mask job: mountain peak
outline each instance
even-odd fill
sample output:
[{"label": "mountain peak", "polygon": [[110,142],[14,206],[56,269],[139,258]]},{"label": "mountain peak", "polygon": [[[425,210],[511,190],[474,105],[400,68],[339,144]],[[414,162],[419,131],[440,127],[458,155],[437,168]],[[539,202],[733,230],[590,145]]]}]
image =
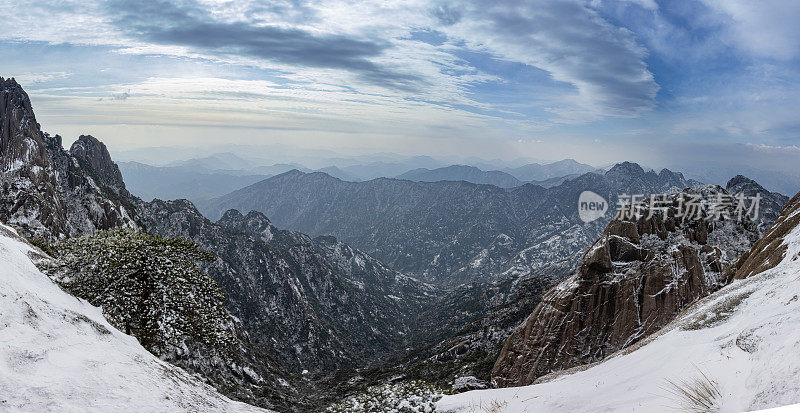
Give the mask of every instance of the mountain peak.
[{"label": "mountain peak", "polygon": [[72,145],[69,151],[71,155],[88,164],[100,180],[103,185],[120,190],[125,190],[125,186],[122,175],[118,167],[113,161],[107,148],[102,142],[90,135],[81,135]]},{"label": "mountain peak", "polygon": [[21,86],[16,82],[15,78],[12,77],[8,78],[4,78],[0,75],[0,87],[5,88],[12,88],[16,87],[21,89]]},{"label": "mountain peak", "polygon": [[233,222],[240,221],[244,219],[244,216],[239,210],[235,209],[228,209],[223,215],[220,219],[220,221],[228,221]]},{"label": "mountain peak", "polygon": [[256,211],[250,211],[246,216],[236,209],[228,209],[217,222],[216,224],[222,227],[247,233],[260,234],[273,227],[270,221],[263,213]]},{"label": "mountain peak", "polygon": [[644,170],[639,164],[627,161],[615,164],[607,173],[608,174],[616,175],[639,176],[645,174]]},{"label": "mountain peak", "polygon": [[666,168],[664,168],[657,174],[661,177],[671,177],[683,180],[684,178],[683,174],[679,172],[674,172]]},{"label": "mountain peak", "polygon": [[266,215],[261,212],[255,210],[251,210],[245,217],[245,218],[250,219],[256,219],[263,220],[268,222],[269,220],[266,216]]},{"label": "mountain peak", "polygon": [[729,180],[726,185],[726,189],[730,190],[730,188],[746,186],[755,185],[762,187],[758,183],[751,179],[746,177],[743,175],[739,174]]},{"label": "mountain peak", "polygon": [[303,172],[296,168],[274,176],[275,178],[280,177],[295,177],[305,175],[307,174]]},{"label": "mountain peak", "polygon": [[45,168],[48,163],[45,146],[40,129],[32,109],[30,100],[27,94],[13,78],[6,79],[0,78],[0,155],[2,159],[2,167],[3,171],[34,165]]},{"label": "mountain peak", "polygon": [[[35,118],[28,95],[14,79],[0,79],[0,183],[11,190],[0,192],[0,219],[18,228],[27,236],[39,236],[50,239],[94,233],[96,230],[119,226],[136,226],[131,217],[136,213],[132,210],[127,210],[121,205],[129,195],[125,189],[121,174],[102,143],[89,136],[81,136],[71,152],[65,151],[58,135],[52,137],[42,132]],[[121,195],[110,197],[100,186],[107,187]]]}]

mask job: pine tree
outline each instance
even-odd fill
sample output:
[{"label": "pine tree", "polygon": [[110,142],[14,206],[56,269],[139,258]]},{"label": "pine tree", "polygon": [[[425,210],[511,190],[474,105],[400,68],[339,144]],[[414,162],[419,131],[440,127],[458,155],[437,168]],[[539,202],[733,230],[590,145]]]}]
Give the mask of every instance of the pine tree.
[{"label": "pine tree", "polygon": [[210,262],[216,259],[213,255],[200,249],[195,243],[179,238],[163,238],[128,229],[111,229],[91,236],[60,241],[52,246],[55,256],[52,262],[42,264],[43,268],[67,291],[101,308],[108,320],[119,329],[137,338],[143,346],[155,354],[163,355],[177,348],[187,348],[186,343],[195,342],[217,347],[229,345],[234,339],[230,329],[230,318],[224,307],[224,295],[215,280],[200,271],[197,263],[203,261]]}]

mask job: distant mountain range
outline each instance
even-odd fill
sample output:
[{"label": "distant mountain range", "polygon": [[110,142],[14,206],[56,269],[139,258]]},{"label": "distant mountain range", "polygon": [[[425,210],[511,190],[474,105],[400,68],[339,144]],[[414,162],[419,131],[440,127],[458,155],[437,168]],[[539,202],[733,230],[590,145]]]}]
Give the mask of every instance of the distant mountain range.
[{"label": "distant mountain range", "polygon": [[547,188],[558,185],[566,180],[574,178],[588,172],[596,171],[603,172],[589,165],[579,163],[571,159],[545,164],[528,164],[514,168],[506,168],[502,170],[490,170],[486,171],[474,166],[466,165],[452,165],[434,169],[418,168],[397,176],[396,178],[422,182],[451,181],[464,181],[473,183],[494,185],[503,188],[512,188],[528,183],[532,183]]},{"label": "distant mountain range", "polygon": [[[244,158],[228,151],[203,157],[193,158],[159,166],[134,161],[118,162],[119,167],[131,192],[145,200],[160,199],[186,199],[197,202],[220,196],[262,180],[294,169],[304,172],[316,171],[299,164],[291,163],[263,164],[264,159]],[[356,182],[380,178],[396,178],[424,182],[447,181],[464,181],[473,183],[494,185],[503,188],[512,188],[526,183],[509,172],[494,170],[486,171],[469,165],[454,165],[439,167],[441,163],[429,157],[411,157],[399,162],[369,162],[351,165],[343,160],[344,166],[328,166],[315,170],[346,181]],[[516,169],[519,173],[541,179],[531,182],[546,188],[578,176],[584,172],[595,168],[570,160],[547,164],[530,164]]]},{"label": "distant mountain range", "polygon": [[514,168],[507,168],[502,170],[514,176],[521,181],[543,181],[569,175],[581,174],[594,171],[598,169],[592,166],[580,163],[572,159],[566,159],[561,161],[545,164],[533,163]]},{"label": "distant mountain range", "polygon": [[578,217],[577,202],[581,191],[591,190],[605,197],[611,205],[616,205],[617,194],[663,192],[673,187],[682,188],[695,185],[680,174],[665,170],[660,173],[646,172],[636,164],[623,163],[602,174],[588,173],[549,188],[528,184],[509,189],[460,181],[418,182],[384,178],[363,182],[346,182],[322,173],[305,173],[295,170],[270,178],[229,194],[199,204],[200,211],[215,220],[227,209],[256,210],[268,215],[277,225],[317,236],[332,234],[385,262],[394,268],[435,284],[452,286],[471,281],[490,281],[512,274],[547,274],[559,277],[573,271],[581,252],[601,233],[614,211],[596,222],[585,224]]},{"label": "distant mountain range", "polygon": [[524,183],[508,173],[500,171],[484,171],[476,167],[465,165],[451,165],[451,166],[434,169],[420,168],[412,170],[397,176],[398,179],[403,179],[421,182],[454,181],[464,181],[479,184],[485,184],[494,185],[503,188],[510,188],[519,186]]},{"label": "distant mountain range", "polygon": [[195,201],[215,197],[267,178],[272,174],[241,174],[194,167],[188,165],[158,167],[131,161],[118,163],[127,185],[131,192],[145,200],[160,199],[187,199]]}]

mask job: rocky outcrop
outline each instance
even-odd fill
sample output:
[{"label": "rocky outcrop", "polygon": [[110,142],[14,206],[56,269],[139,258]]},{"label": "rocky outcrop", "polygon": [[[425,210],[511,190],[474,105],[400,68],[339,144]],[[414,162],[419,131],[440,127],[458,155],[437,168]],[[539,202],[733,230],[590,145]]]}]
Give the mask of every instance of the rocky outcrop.
[{"label": "rocky outcrop", "polygon": [[735,272],[731,270],[731,279],[743,279],[770,269],[774,267],[784,259],[787,250],[786,237],[790,232],[800,224],[800,193],[797,193],[786,205],[772,227],[759,241],[754,244],[751,250],[741,256],[734,266]]},{"label": "rocky outcrop", "polygon": [[115,177],[108,152],[103,145],[93,138],[83,137],[76,143],[76,157],[64,150],[60,136],[51,136],[41,131],[33,112],[28,95],[14,79],[0,79],[0,177],[0,219],[21,231],[24,235],[54,239],[93,233],[97,230],[121,226],[136,226],[134,212],[118,171]]},{"label": "rocky outcrop", "polygon": [[[682,207],[681,193],[671,193],[664,209],[654,210],[652,216],[648,207],[643,206],[639,217],[618,217],[607,226],[603,234],[585,254],[581,265],[577,272],[548,292],[530,316],[509,336],[492,370],[493,385],[502,387],[531,384],[539,377],[551,372],[598,361],[618,350],[629,346],[664,326],[689,305],[725,284],[728,277],[727,273],[739,257],[748,251],[761,234],[762,222],[772,222],[779,213],[771,206],[764,207],[758,221],[730,219],[715,221],[709,219],[710,206],[704,203],[697,219],[685,219],[678,214]],[[727,192],[718,186],[698,189],[708,199]],[[723,207],[732,215],[734,206]],[[698,191],[690,191],[684,199]],[[766,196],[771,194],[758,187]]]},{"label": "rocky outcrop", "polygon": [[113,161],[104,143],[89,135],[81,135],[72,145],[69,151],[71,155],[80,161],[86,163],[91,171],[96,175],[98,183],[105,186],[113,189],[118,193],[129,196],[119,168]]},{"label": "rocky outcrop", "polygon": [[765,219],[758,220],[758,232],[764,234],[769,230],[774,221],[776,211],[781,211],[789,200],[788,196],[775,192],[768,191],[755,181],[742,175],[737,175],[729,180],[725,188],[729,194],[743,195],[750,198],[757,196],[760,198],[759,205],[760,210],[766,211]]},{"label": "rocky outcrop", "polygon": [[216,224],[207,220],[187,201],[155,201],[141,205],[140,213],[148,230],[163,235],[190,239],[218,257],[217,261],[203,268],[219,282],[228,299],[228,309],[241,322],[252,338],[263,350],[279,355],[284,362],[296,371],[328,371],[343,367],[363,366],[383,355],[403,349],[412,326],[413,317],[420,312],[423,303],[434,298],[432,288],[387,267],[373,258],[330,237],[312,239],[304,234],[276,229],[263,214],[254,212],[244,215],[236,211],[228,211]]}]

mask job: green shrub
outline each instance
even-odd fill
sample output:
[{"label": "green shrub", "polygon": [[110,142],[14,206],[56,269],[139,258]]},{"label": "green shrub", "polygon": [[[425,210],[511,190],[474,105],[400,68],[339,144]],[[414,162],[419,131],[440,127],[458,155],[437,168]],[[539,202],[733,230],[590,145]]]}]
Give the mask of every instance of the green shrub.
[{"label": "green shrub", "polygon": [[228,345],[234,339],[228,327],[229,317],[224,307],[224,296],[216,281],[199,270],[196,262],[216,260],[214,256],[202,250],[194,243],[186,240],[163,238],[128,229],[111,229],[91,236],[60,241],[52,246],[54,261],[39,264],[65,290],[101,308],[105,316],[115,327],[137,338],[144,347],[155,354],[161,355],[175,348],[185,348],[188,342],[196,342],[216,346]]}]

